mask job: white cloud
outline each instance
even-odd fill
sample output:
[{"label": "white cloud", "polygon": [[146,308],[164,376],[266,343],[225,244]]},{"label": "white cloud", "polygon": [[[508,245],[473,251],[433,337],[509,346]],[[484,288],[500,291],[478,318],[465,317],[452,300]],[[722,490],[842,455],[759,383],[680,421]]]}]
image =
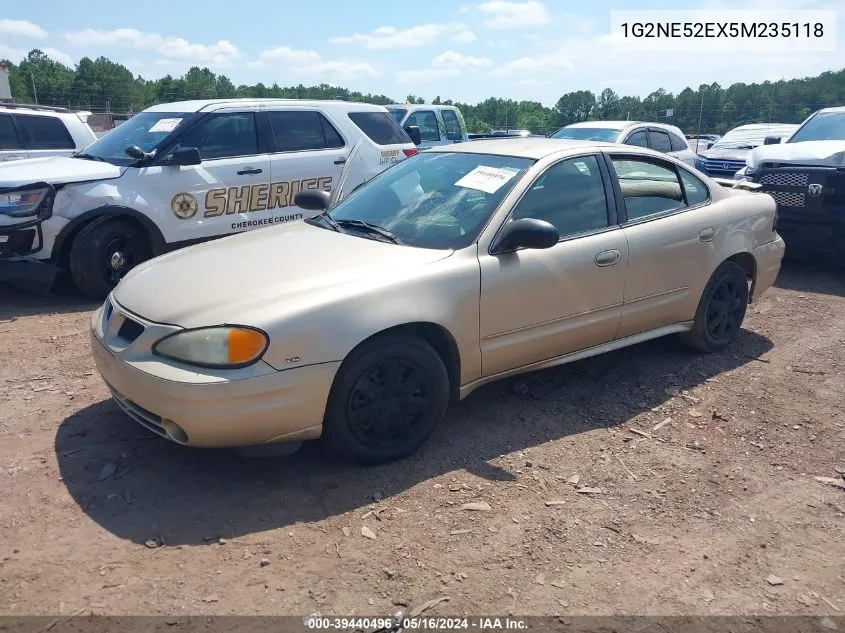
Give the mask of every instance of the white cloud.
[{"label": "white cloud", "polygon": [[485,15],[484,26],[495,29],[507,29],[520,28],[547,24],[551,21],[551,17],[543,3],[536,0],[530,0],[523,2],[517,2],[505,0],[491,0],[481,4],[477,7],[480,12]]},{"label": "white cloud", "polygon": [[461,70],[454,68],[426,68],[426,69],[398,71],[395,76],[398,83],[418,84],[423,83],[429,83],[437,80],[457,77],[461,75]]},{"label": "white cloud", "polygon": [[77,46],[129,46],[138,49],[154,51],[162,60],[204,64],[220,67],[229,67],[244,57],[238,47],[227,40],[222,40],[210,45],[193,43],[182,38],[151,33],[145,33],[129,27],[111,30],[88,29],[64,33],[64,38],[70,43]]},{"label": "white cloud", "polygon": [[0,19],[0,35],[30,38],[37,39],[43,39],[47,38],[47,33],[41,26],[25,20],[20,20]]},{"label": "white cloud", "polygon": [[493,75],[506,76],[521,76],[537,74],[546,74],[552,71],[572,70],[574,66],[573,62],[568,58],[556,53],[551,54],[534,56],[526,56],[506,63],[493,70]]},{"label": "white cloud", "polygon": [[428,68],[398,71],[395,76],[399,83],[426,83],[437,80],[462,76],[465,71],[473,71],[491,66],[493,62],[488,58],[465,55],[450,50],[437,55],[432,61]]},{"label": "white cloud", "polygon": [[42,49],[45,54],[52,59],[70,67],[74,66],[75,60],[69,55],[63,52],[51,47],[46,48]]},{"label": "white cloud", "polygon": [[332,76],[347,79],[363,77],[374,77],[380,74],[370,63],[351,59],[325,60],[314,50],[296,50],[284,45],[262,52],[256,60],[246,63],[249,68],[264,68],[276,65],[282,65],[286,71],[312,76]]},{"label": "white cloud", "polygon": [[458,43],[472,43],[477,41],[477,37],[472,31],[468,30],[462,30],[452,37],[451,40]]},{"label": "white cloud", "polygon": [[431,23],[400,29],[390,26],[379,27],[367,34],[356,33],[352,35],[330,38],[330,44],[363,44],[366,49],[385,50],[422,47],[431,44],[444,35],[455,32],[455,38],[461,37],[465,39],[456,41],[475,41],[466,38],[476,38],[463,24],[455,23],[439,24]]},{"label": "white cloud", "polygon": [[16,64],[23,60],[29,51],[23,48],[16,48],[0,43],[0,59],[6,59]]},{"label": "white cloud", "polygon": [[434,68],[452,68],[465,69],[486,67],[491,66],[493,62],[489,58],[464,55],[453,51],[447,51],[435,57],[430,65]]}]

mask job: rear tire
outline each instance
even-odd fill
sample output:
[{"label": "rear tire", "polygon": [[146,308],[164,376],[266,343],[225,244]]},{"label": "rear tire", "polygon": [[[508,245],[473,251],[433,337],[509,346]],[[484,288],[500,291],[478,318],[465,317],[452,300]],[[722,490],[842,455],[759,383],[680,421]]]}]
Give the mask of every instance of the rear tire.
[{"label": "rear tire", "polygon": [[713,274],[704,290],[697,309],[692,330],[679,335],[680,340],[686,345],[698,351],[711,353],[721,351],[729,345],[738,334],[747,309],[749,293],[748,279],[742,266],[732,261],[726,261],[721,264]]},{"label": "rear tire", "polygon": [[78,291],[85,296],[94,299],[103,299],[131,269],[151,256],[149,242],[143,230],[133,223],[124,219],[117,218],[103,221],[95,221],[83,227],[74,238],[69,255],[69,267],[71,276]]},{"label": "rear tire", "polygon": [[323,428],[323,439],[339,455],[357,462],[367,464],[384,463],[405,457],[417,451],[428,438],[444,416],[450,393],[448,373],[442,359],[430,345],[421,339],[401,334],[391,334],[374,339],[354,351],[343,363],[335,379],[328,401]]}]

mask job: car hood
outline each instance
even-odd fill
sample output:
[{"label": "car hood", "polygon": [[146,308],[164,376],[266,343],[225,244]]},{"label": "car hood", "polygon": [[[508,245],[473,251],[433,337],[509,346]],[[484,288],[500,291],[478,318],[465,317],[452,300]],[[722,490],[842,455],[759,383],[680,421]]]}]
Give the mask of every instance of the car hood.
[{"label": "car hood", "polygon": [[124,169],[109,163],[77,158],[65,157],[44,157],[40,158],[26,159],[0,163],[0,188],[22,186],[37,182],[45,182],[51,184],[65,184],[69,183],[116,178],[121,176]]},{"label": "car hood", "polygon": [[262,326],[284,316],[286,311],[294,312],[341,297],[364,292],[367,288],[395,282],[424,266],[452,255],[452,250],[436,250],[401,246],[332,231],[300,221],[283,226],[260,229],[176,251],[149,261],[133,269],[115,289],[113,296],[122,307],[148,320],[190,328],[228,323]]},{"label": "car hood", "polygon": [[749,150],[744,149],[715,148],[698,153],[700,157],[710,160],[745,161]]},{"label": "car hood", "polygon": [[787,143],[764,146],[760,146],[749,153],[747,160],[749,167],[755,168],[765,162],[796,164],[833,167],[845,167],[845,141],[806,141],[808,142]]}]

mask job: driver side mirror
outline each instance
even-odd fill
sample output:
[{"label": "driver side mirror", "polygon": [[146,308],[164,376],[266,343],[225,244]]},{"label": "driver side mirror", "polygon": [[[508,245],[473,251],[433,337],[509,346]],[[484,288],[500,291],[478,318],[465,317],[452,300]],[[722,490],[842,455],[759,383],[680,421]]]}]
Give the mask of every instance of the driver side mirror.
[{"label": "driver side mirror", "polygon": [[764,140],[764,145],[768,145],[779,144],[781,143],[781,137],[777,136],[767,136]]},{"label": "driver side mirror", "polygon": [[201,164],[202,160],[199,150],[195,147],[181,147],[176,149],[167,156],[162,161],[165,165],[188,166]]},{"label": "driver side mirror", "polygon": [[515,250],[519,248],[538,249],[547,249],[557,244],[560,238],[559,231],[550,223],[546,221],[532,218],[525,218],[511,221],[507,223],[494,241],[491,247],[491,253],[501,253]]},{"label": "driver side mirror", "polygon": [[422,143],[420,130],[418,126],[405,126],[404,129],[411,139],[416,146]]},{"label": "driver side mirror", "polygon": [[294,198],[295,205],[305,210],[311,211],[324,212],[329,208],[331,196],[329,192],[322,190],[312,190],[308,189],[297,193]]}]

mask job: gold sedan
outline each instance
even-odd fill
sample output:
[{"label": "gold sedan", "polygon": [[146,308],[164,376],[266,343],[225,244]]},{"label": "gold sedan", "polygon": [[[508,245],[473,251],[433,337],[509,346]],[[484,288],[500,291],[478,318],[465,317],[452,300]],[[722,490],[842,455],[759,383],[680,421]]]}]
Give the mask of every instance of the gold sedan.
[{"label": "gold sedan", "polygon": [[391,168],[329,209],[328,192],[302,191],[295,201],[313,217],[287,225],[262,229],[181,250],[147,262],[130,272],[92,318],[91,341],[95,363],[120,407],[143,426],[178,443],[195,446],[243,446],[323,437],[339,454],[372,464],[408,456],[424,443],[443,416],[449,402],[463,398],[480,385],[509,375],[559,365],[672,333],[699,351],[716,352],[728,346],[739,332],[748,303],[775,282],[785,246],[773,227],[776,205],[770,196],[725,187],[672,158],[638,147],[545,139],[505,139],[465,143],[432,149]]}]

